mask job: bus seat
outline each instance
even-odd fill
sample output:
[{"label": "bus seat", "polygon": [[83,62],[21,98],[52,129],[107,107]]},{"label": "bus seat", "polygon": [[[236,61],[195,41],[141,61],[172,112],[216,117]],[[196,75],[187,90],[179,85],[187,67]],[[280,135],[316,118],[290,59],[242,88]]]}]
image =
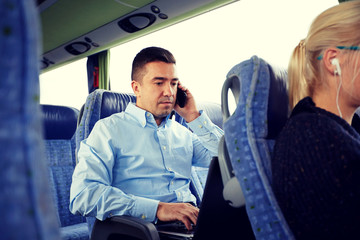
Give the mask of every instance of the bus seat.
[{"label": "bus seat", "polygon": [[44,130],[44,135],[45,151],[49,169],[49,181],[58,215],[58,218],[62,239],[89,239],[89,233],[85,217],[73,215],[69,210],[70,190],[72,175],[76,164],[75,157],[75,133],[77,126],[77,121],[79,113],[77,109],[70,107],[50,105],[41,105],[42,109],[42,115]]},{"label": "bus seat", "polygon": [[[191,170],[193,172],[191,173],[192,181],[190,187],[191,190],[197,199],[197,205],[200,206],[203,196],[205,186],[208,174],[209,169],[208,168],[200,167],[193,166]],[[222,129],[222,118],[221,105],[217,103],[209,102],[201,102],[197,103],[197,108],[204,111],[215,125]],[[183,125],[187,126],[185,121],[184,120],[180,115],[176,114],[174,118],[178,121],[183,122]]]},{"label": "bus seat", "polygon": [[[136,102],[135,94],[117,93],[101,89],[97,89],[89,94],[84,105],[81,110],[78,120],[78,126],[76,132],[76,150],[77,152],[80,146],[80,142],[88,137],[96,122],[101,119],[116,113],[124,111],[129,102]],[[123,234],[129,232],[131,233],[134,228],[138,230],[134,232],[136,235],[144,232],[150,236],[150,239],[155,239],[158,234],[154,226],[148,225],[145,220],[139,219],[139,223],[136,218],[130,219],[132,218],[127,219],[122,217],[113,217],[108,225],[118,222],[116,225],[119,231],[123,231]],[[110,220],[99,223],[93,232],[93,229],[96,218],[94,217],[86,217],[88,225],[89,232],[91,239],[96,239],[98,235],[103,239],[107,239],[106,233],[113,233],[114,230],[108,231],[103,230],[103,227],[107,227],[107,224]],[[124,219],[125,223],[121,223]],[[155,237],[151,236],[155,233]]]},{"label": "bus seat", "polygon": [[40,38],[39,23],[35,6],[35,1],[23,0],[0,0],[0,51],[1,55],[0,62],[1,79],[0,90],[0,211],[1,215],[0,234],[0,239],[46,239],[51,240],[60,239],[59,229],[56,218],[55,208],[51,196],[48,181],[44,181],[47,177],[47,171],[44,153],[44,145],[42,139],[42,128],[39,103],[39,64],[38,59]]},{"label": "bus seat", "polygon": [[223,120],[221,108],[221,105],[217,103],[205,101],[203,102],[201,102],[197,103],[197,108],[206,112],[206,113],[214,124],[218,126],[219,128],[223,129]]},{"label": "bus seat", "polygon": [[228,89],[231,89],[236,100],[237,106],[235,112],[230,116],[227,101],[227,97],[222,96],[222,102],[224,121],[225,142],[229,157],[236,177],[239,182],[245,198],[247,213],[253,229],[256,239],[293,239],[292,233],[277,203],[271,187],[271,157],[276,137],[286,122],[288,115],[287,76],[286,71],[274,68],[264,61],[256,56],[233,67],[229,72],[225,81],[222,94],[227,96]]},{"label": "bus seat", "polygon": [[[136,103],[136,98],[134,94],[129,94],[112,92],[107,90],[97,89],[88,96],[81,115],[79,116],[78,125],[76,136],[76,147],[78,149],[82,140],[88,137],[93,127],[98,120],[109,116],[114,113],[124,111],[129,102]],[[205,185],[208,169],[209,168],[193,167],[192,170],[192,178],[191,189],[197,199],[197,203],[200,205]],[[221,128],[222,128],[222,117],[220,104],[206,102],[198,104],[198,107],[206,112],[211,120]],[[186,127],[188,127],[184,119],[175,112],[175,120]],[[89,225],[89,229],[92,229],[95,219],[88,216],[87,220]],[[130,217],[116,220],[118,222],[125,219],[125,222],[129,222]],[[140,220],[143,224],[148,224],[147,222]],[[136,219],[133,219],[137,222],[140,222]]]}]

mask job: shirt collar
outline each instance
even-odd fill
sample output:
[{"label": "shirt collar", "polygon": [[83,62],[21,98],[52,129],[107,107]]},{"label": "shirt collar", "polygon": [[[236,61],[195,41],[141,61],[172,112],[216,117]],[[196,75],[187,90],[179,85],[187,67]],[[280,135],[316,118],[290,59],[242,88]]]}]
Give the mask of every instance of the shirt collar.
[{"label": "shirt collar", "polygon": [[[143,128],[147,125],[145,124],[152,125],[158,127],[154,117],[153,117],[152,113],[149,112],[136,106],[134,103],[129,103],[125,111],[126,112],[135,118]],[[170,116],[170,113],[165,119],[159,126],[159,127],[163,126],[169,122],[168,120]]]}]

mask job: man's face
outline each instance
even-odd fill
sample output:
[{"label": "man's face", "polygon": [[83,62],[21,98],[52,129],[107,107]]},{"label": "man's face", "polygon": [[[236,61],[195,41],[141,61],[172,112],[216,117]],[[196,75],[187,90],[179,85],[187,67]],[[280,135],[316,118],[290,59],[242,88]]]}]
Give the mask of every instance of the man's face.
[{"label": "man's face", "polygon": [[173,109],[175,104],[178,81],[177,73],[175,64],[156,61],[158,62],[150,62],[145,65],[145,70],[144,75],[142,80],[132,82],[132,86],[137,98],[136,105],[141,108],[153,114],[158,124],[162,121],[163,118],[170,114]]}]

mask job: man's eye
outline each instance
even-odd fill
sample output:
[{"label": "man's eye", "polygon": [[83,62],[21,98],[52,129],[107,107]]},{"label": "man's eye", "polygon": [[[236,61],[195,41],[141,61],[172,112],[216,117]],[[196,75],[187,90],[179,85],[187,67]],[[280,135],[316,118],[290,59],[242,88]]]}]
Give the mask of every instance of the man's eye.
[{"label": "man's eye", "polygon": [[162,85],[162,82],[156,82],[155,84],[159,86]]},{"label": "man's eye", "polygon": [[173,82],[172,85],[173,86],[177,86],[179,84],[177,82]]}]

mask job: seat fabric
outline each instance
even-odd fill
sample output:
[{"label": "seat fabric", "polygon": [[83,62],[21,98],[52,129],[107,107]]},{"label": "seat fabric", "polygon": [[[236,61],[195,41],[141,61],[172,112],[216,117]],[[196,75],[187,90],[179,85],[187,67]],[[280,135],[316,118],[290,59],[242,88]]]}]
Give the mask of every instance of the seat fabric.
[{"label": "seat fabric", "polygon": [[280,71],[272,67],[263,60],[255,56],[249,60],[245,61],[233,67],[228,74],[227,78],[233,78],[239,81],[240,92],[236,110],[224,123],[225,140],[231,162],[233,166],[235,174],[241,186],[245,199],[247,212],[255,235],[257,239],[292,239],[293,236],[287,224],[277,203],[271,187],[271,157],[276,137],[279,132],[285,123],[288,115],[288,100],[286,87],[287,75],[285,71]]},{"label": "seat fabric", "polygon": [[55,209],[51,196],[47,178],[48,174],[44,154],[44,145],[42,139],[42,128],[39,103],[39,66],[38,55],[40,47],[40,36],[38,16],[35,6],[35,1],[23,0],[0,0],[0,71],[2,75],[0,87],[0,211],[2,220],[0,226],[0,238],[17,240],[30,239],[42,239],[53,240],[60,238]]},{"label": "seat fabric", "polygon": [[44,137],[46,158],[48,162],[49,172],[49,181],[58,215],[58,220],[61,227],[60,228],[62,239],[84,240],[89,239],[89,234],[86,220],[84,217],[77,215],[73,215],[69,210],[70,192],[70,188],[72,180],[72,175],[76,164],[75,155],[75,133],[79,111],[76,109],[70,107],[50,105],[42,105],[42,115],[44,127]]}]

